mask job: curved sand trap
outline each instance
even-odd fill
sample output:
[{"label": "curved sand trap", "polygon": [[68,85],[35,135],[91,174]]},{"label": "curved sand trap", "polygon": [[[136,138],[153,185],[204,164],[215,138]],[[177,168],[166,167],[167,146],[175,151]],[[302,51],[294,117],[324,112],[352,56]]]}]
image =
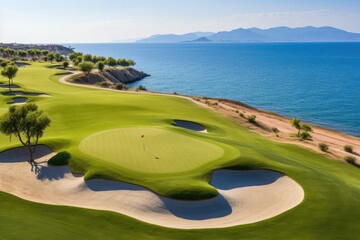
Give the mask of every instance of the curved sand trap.
[{"label": "curved sand trap", "polygon": [[8,102],[9,105],[18,105],[25,104],[27,102],[27,98],[23,97],[19,97],[17,98],[13,98],[13,101],[12,102]]},{"label": "curved sand trap", "polygon": [[50,95],[41,93],[30,93],[19,91],[13,91],[11,92],[4,92],[3,95],[8,96],[29,96],[46,97],[51,97]]},{"label": "curved sand trap", "polygon": [[200,132],[207,132],[207,129],[202,125],[198,123],[190,121],[182,120],[174,120],[175,124],[173,125],[176,126],[187,129]]},{"label": "curved sand trap", "polygon": [[95,209],[115,211],[149,223],[168,227],[184,229],[201,228],[220,228],[256,222],[276,216],[292,208],[301,203],[304,197],[304,193],[301,187],[289,177],[277,172],[263,170],[255,171],[244,171],[218,170],[213,173],[211,184],[219,189],[219,196],[213,199],[198,201],[186,201],[174,200],[158,196],[145,188],[136,185],[106,180],[94,180],[84,181],[82,176],[72,174],[67,166],[61,167],[47,166],[46,161],[54,154],[45,146],[39,146],[36,151],[38,166],[37,173],[30,171],[30,166],[27,162],[27,151],[23,148],[17,148],[0,153],[0,190],[13,194],[25,199],[37,202],[49,204],[74,206]]}]

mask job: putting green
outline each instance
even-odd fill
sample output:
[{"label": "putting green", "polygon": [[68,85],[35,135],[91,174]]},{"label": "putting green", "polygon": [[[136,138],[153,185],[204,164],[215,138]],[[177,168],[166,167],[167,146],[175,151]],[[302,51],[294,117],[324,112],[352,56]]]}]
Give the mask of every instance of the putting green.
[{"label": "putting green", "polygon": [[80,143],[80,150],[84,153],[101,160],[115,164],[121,167],[136,171],[150,173],[171,173],[188,171],[199,167],[211,161],[217,160],[224,154],[224,150],[220,147],[211,143],[162,129],[152,128],[122,128],[97,133],[86,138]]}]

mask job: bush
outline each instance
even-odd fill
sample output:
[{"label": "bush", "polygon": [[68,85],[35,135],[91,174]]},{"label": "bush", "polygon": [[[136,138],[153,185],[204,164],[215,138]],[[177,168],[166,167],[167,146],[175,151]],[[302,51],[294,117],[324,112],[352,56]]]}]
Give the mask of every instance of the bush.
[{"label": "bush", "polygon": [[124,88],[124,84],[120,83],[119,83],[114,87],[118,90],[123,90]]},{"label": "bush", "polygon": [[323,143],[319,143],[319,145],[318,145],[321,151],[326,152],[327,152],[329,148],[327,144]]},{"label": "bush", "polygon": [[310,133],[305,131],[306,132],[301,132],[300,135],[300,139],[305,140],[310,140],[312,137]]},{"label": "bush", "polygon": [[353,147],[349,145],[345,145],[343,149],[344,149],[344,151],[349,153],[353,153]]},{"label": "bush", "polygon": [[97,85],[104,88],[108,88],[110,85],[108,82],[104,81],[96,83]]},{"label": "bush", "polygon": [[256,123],[256,115],[252,115],[247,117],[248,122],[252,123]]},{"label": "bush", "polygon": [[356,163],[356,158],[352,156],[346,156],[345,158],[344,156],[344,160],[348,163],[355,166],[360,167],[360,165]]},{"label": "bush", "polygon": [[68,152],[65,151],[57,153],[55,156],[54,156],[48,160],[48,164],[50,165],[57,166],[68,165],[69,161],[69,160],[71,156]]},{"label": "bush", "polygon": [[275,133],[279,133],[279,131],[276,127],[272,127],[271,130],[271,131]]},{"label": "bush", "polygon": [[143,85],[139,85],[136,89],[136,91],[147,91],[146,87]]},{"label": "bush", "polygon": [[243,118],[245,118],[244,114],[242,113],[240,113],[239,116]]}]

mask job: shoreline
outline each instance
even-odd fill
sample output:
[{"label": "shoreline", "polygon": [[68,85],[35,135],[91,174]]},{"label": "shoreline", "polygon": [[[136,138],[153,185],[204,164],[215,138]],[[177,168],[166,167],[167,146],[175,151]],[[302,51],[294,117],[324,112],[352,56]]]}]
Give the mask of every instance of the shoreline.
[{"label": "shoreline", "polygon": [[[357,163],[360,163],[360,138],[342,132],[308,123],[304,122],[312,127],[313,131],[311,140],[301,141],[296,137],[292,136],[297,130],[291,126],[290,122],[291,118],[286,117],[276,113],[256,108],[247,104],[235,100],[219,98],[201,97],[179,94],[164,93],[151,91],[126,91],[99,87],[94,85],[86,84],[78,84],[66,81],[68,78],[78,72],[72,72],[72,74],[66,75],[60,78],[58,82],[65,84],[109,91],[137,94],[152,94],[177,97],[187,99],[201,106],[212,110],[234,121],[241,126],[246,128],[249,130],[274,141],[287,144],[294,144],[327,156],[332,159],[343,161],[345,156],[350,156],[355,157]],[[249,123],[245,117],[251,115],[257,115],[256,124]],[[342,148],[346,145],[350,145],[355,149],[353,154],[345,152]],[[324,143],[329,146],[329,150],[326,152],[321,151],[318,146],[319,143]],[[278,129],[280,133],[275,133],[270,130],[274,127]],[[245,116],[243,117],[239,116],[241,112]]]}]

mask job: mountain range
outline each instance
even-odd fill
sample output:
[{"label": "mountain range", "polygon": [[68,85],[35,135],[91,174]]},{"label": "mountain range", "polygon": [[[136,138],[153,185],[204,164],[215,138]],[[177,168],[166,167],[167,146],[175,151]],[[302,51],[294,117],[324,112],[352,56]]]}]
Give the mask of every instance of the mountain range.
[{"label": "mountain range", "polygon": [[257,42],[356,42],[360,41],[360,34],[345,31],[337,28],[325,26],[326,27],[315,27],[309,26],[307,27],[296,28],[282,27],[276,27],[267,29],[253,28],[240,28],[230,31],[223,31],[215,33],[211,32],[196,32],[179,35],[173,34],[157,34],[141,40],[135,41],[138,43],[169,43],[192,42],[212,42],[216,43]]}]

